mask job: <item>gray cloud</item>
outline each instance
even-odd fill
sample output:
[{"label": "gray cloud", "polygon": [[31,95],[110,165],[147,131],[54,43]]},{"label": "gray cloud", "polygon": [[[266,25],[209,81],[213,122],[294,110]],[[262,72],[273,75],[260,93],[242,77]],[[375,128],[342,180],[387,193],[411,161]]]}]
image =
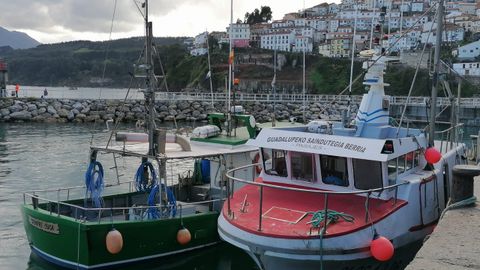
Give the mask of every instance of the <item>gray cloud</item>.
[{"label": "gray cloud", "polygon": [[[0,19],[0,25],[12,29],[28,29],[43,32],[53,32],[60,27],[73,32],[81,32],[108,33],[110,29],[110,25],[114,4],[114,0],[16,0],[0,0],[0,4],[2,12]],[[133,0],[117,0],[117,5],[114,28],[114,31],[127,32],[135,29],[135,25],[142,24],[140,14],[134,4]],[[209,0],[150,0],[150,14],[161,16],[170,12],[184,4],[201,1],[210,2]],[[144,1],[136,1],[139,3]]]}]

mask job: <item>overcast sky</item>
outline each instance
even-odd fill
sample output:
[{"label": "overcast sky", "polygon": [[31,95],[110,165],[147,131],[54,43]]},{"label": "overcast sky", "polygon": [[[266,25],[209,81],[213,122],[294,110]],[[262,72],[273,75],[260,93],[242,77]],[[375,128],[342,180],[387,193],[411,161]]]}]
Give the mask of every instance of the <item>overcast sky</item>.
[{"label": "overcast sky", "polygon": [[[0,26],[10,30],[15,30],[25,32],[42,43],[51,43],[74,40],[108,40],[115,0],[0,0]],[[230,20],[230,0],[150,0],[150,18],[153,22],[154,36],[193,36],[208,29],[210,31],[224,31]],[[117,0],[117,5],[112,35],[112,39],[143,35],[143,24],[141,16],[135,5],[133,0]],[[285,13],[297,11],[303,8],[303,0],[234,0],[234,18],[244,19],[244,14],[262,6],[271,6],[273,13],[273,19],[281,19]],[[306,7],[314,6],[325,1],[311,0],[305,0]],[[327,2],[340,2],[340,0],[331,0]],[[137,0],[138,5],[145,0]]]}]

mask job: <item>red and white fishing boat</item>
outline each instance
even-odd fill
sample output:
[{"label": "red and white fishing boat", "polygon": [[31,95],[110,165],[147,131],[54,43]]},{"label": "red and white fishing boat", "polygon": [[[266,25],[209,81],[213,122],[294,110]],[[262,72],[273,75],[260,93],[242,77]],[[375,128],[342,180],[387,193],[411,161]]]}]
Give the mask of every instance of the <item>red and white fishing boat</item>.
[{"label": "red and white fishing boat", "polygon": [[[377,53],[371,56],[363,65],[367,70],[363,84],[369,87],[369,92],[364,95],[355,120],[351,123],[343,122],[314,121],[303,127],[263,129],[249,144],[260,148],[260,163],[261,173],[254,179],[241,179],[235,176],[235,170],[229,171],[230,189],[234,186],[236,191],[229,195],[219,219],[218,230],[222,239],[248,252],[261,269],[273,270],[296,269],[401,269],[415,253],[424,238],[431,233],[447,203],[453,166],[462,162],[465,151],[465,145],[454,140],[447,142],[435,141],[422,130],[405,127],[395,127],[389,124],[389,98],[384,92],[383,74],[388,60]],[[455,127],[448,130],[453,133]]]}]

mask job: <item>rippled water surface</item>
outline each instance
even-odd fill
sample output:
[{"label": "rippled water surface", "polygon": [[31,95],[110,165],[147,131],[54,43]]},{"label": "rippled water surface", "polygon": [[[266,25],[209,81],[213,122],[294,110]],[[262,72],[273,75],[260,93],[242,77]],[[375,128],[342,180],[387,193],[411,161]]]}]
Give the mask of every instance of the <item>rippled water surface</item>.
[{"label": "rippled water surface", "polygon": [[[20,206],[23,202],[22,192],[30,190],[82,185],[84,180],[83,176],[87,165],[90,141],[93,133],[96,142],[107,141],[109,133],[102,131],[103,127],[83,125],[64,124],[0,123],[0,266],[1,270],[20,269],[33,269],[44,270],[57,268],[31,255],[23,227],[20,211]],[[252,260],[244,252],[226,244],[220,244],[215,247],[185,254],[157,262],[133,266],[129,269],[210,269],[223,270],[236,269],[241,270],[256,269]],[[123,170],[131,172],[137,166],[133,163],[124,160],[119,162],[119,167]],[[114,173],[105,172],[107,180],[113,181],[113,176],[107,178]],[[103,167],[107,168],[113,166],[107,162]],[[126,176],[121,181],[126,181],[130,179]],[[188,162],[181,167],[189,167]]]}]

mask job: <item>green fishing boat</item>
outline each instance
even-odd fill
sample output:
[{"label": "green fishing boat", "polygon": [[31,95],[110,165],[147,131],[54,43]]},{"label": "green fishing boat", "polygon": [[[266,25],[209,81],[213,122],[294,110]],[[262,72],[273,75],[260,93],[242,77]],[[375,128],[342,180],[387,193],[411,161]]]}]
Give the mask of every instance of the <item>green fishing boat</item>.
[{"label": "green fishing boat", "polygon": [[[90,269],[111,268],[146,260],[152,260],[213,245],[220,241],[217,231],[217,220],[227,193],[227,188],[225,178],[225,172],[235,167],[253,163],[258,148],[243,144],[257,133],[254,117],[247,115],[230,113],[209,115],[209,125],[195,129],[189,136],[170,134],[156,127],[155,116],[155,92],[159,84],[153,72],[152,50],[148,49],[152,44],[152,25],[145,16],[147,34],[145,56],[146,88],[144,92],[148,114],[145,132],[119,132],[115,129],[105,145],[90,145],[90,162],[85,174],[85,184],[73,187],[44,189],[23,193],[24,203],[21,208],[26,233],[32,252],[49,262],[72,269]],[[117,162],[121,159],[133,166],[138,164],[138,169],[132,171],[130,181],[122,181]],[[114,166],[109,170],[104,168],[101,162],[107,157],[112,157]],[[243,177],[253,177],[256,172],[255,168],[238,172]],[[146,1],[145,14],[148,6]]]}]

